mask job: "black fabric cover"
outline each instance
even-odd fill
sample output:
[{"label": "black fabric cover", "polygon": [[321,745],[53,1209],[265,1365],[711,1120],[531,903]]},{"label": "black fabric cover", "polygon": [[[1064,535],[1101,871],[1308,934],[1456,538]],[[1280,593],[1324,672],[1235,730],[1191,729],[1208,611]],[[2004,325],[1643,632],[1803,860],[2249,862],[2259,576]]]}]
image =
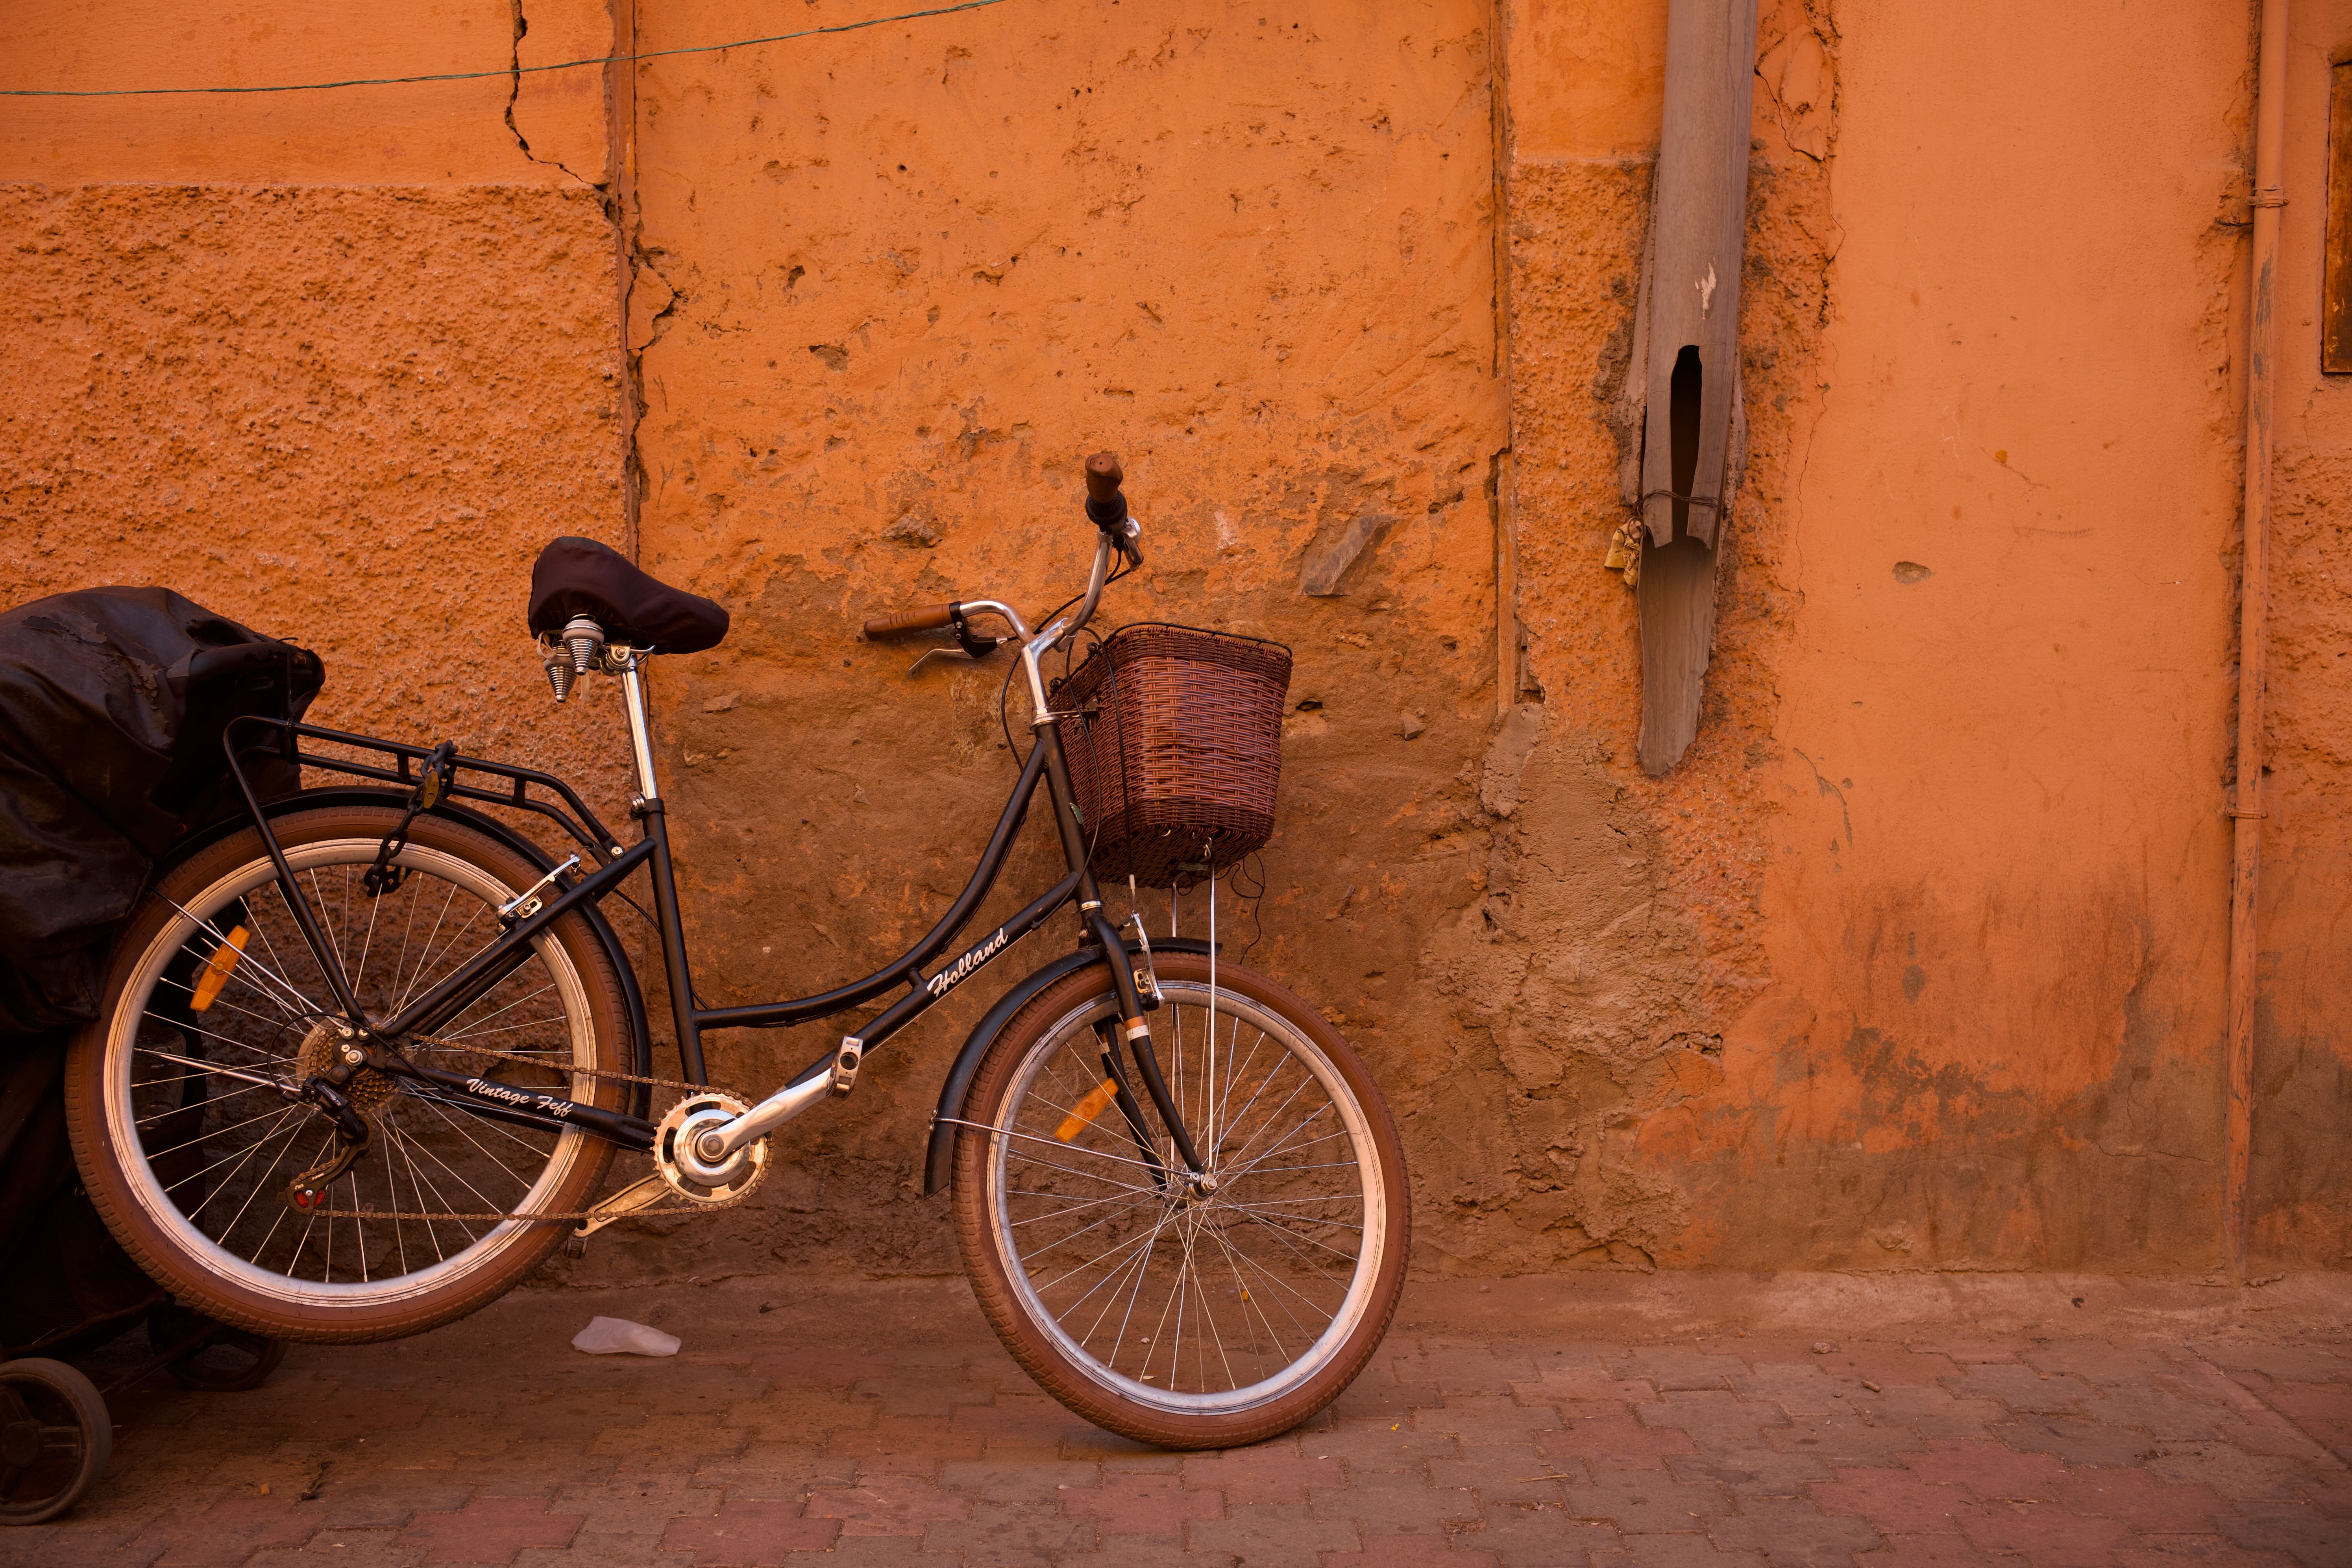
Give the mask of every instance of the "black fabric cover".
[{"label": "black fabric cover", "polygon": [[567,536],[555,539],[542,552],[534,566],[527,624],[533,634],[560,632],[570,617],[584,615],[598,622],[609,639],[664,653],[693,653],[717,647],[730,627],[729,612],[716,602],[663,584],[607,545],[584,538]]},{"label": "black fabric cover", "polygon": [[38,1353],[67,1357],[103,1343],[163,1300],[163,1293],[119,1247],[76,1182],[58,1081],[67,1037],[58,1030],[16,1043],[16,1050],[0,1053],[0,1358]]},{"label": "black fabric cover", "polygon": [[[324,681],[317,655],[247,629],[163,587],[102,587],[47,597],[0,614],[0,1037],[93,1019],[114,930],[134,904],[152,864],[186,830],[211,820],[238,798],[221,748],[224,726],[242,713],[299,719]],[[267,796],[288,793],[299,783],[290,765],[254,756],[247,772]]]}]

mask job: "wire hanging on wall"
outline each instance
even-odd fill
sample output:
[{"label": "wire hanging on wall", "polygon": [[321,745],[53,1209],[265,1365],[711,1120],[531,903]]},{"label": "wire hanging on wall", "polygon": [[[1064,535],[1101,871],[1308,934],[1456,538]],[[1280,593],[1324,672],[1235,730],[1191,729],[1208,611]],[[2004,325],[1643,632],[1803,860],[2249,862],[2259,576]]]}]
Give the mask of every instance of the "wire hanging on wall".
[{"label": "wire hanging on wall", "polygon": [[703,46],[691,46],[530,66],[517,64],[493,69],[294,84],[89,89],[0,89],[0,96],[68,98],[184,95],[264,94],[501,78],[640,61],[675,56],[710,53],[824,35],[845,33],[900,22],[944,16],[1003,4],[1005,0],[961,0],[953,4],[891,16]]}]

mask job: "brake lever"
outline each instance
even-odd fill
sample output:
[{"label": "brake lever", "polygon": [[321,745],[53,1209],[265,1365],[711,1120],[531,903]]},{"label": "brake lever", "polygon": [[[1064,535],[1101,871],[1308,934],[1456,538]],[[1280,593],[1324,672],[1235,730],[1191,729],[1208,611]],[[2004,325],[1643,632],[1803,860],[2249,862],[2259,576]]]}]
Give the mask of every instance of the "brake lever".
[{"label": "brake lever", "polygon": [[985,645],[976,652],[968,647],[934,647],[927,650],[908,668],[907,674],[911,677],[932,657],[947,658],[964,657],[975,662],[985,658],[1004,644],[1015,640],[1008,637],[978,639]]},{"label": "brake lever", "polygon": [[1013,637],[983,636],[974,630],[962,605],[959,603],[950,606],[950,627],[960,647],[954,648],[936,647],[925,651],[908,668],[908,675],[912,676],[933,656],[950,657],[959,652],[975,662],[984,659]]}]

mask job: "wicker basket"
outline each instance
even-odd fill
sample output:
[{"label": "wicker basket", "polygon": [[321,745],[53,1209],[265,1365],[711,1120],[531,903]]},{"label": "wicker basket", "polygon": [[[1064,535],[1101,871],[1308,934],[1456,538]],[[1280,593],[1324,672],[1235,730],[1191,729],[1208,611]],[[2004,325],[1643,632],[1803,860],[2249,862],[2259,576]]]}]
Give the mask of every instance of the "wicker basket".
[{"label": "wicker basket", "polygon": [[1266,844],[1272,833],[1280,767],[1280,734],[1292,660],[1287,647],[1260,639],[1146,622],[1119,628],[1054,688],[1053,707],[1074,715],[1058,722],[1076,797],[1095,846],[1090,864],[1098,879],[1116,883],[1129,878],[1154,888],[1197,881],[1212,864],[1221,870]]}]

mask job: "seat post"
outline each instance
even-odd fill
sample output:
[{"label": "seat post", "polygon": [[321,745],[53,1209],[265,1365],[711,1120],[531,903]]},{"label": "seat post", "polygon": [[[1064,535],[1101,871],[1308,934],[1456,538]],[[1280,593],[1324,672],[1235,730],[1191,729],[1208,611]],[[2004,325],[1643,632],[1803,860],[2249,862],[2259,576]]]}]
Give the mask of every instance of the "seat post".
[{"label": "seat post", "polygon": [[659,799],[651,749],[649,721],[641,671],[644,655],[631,650],[621,668],[625,701],[631,731],[638,792],[647,802]]}]

